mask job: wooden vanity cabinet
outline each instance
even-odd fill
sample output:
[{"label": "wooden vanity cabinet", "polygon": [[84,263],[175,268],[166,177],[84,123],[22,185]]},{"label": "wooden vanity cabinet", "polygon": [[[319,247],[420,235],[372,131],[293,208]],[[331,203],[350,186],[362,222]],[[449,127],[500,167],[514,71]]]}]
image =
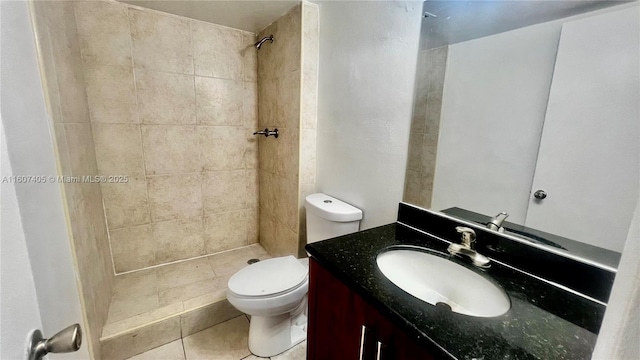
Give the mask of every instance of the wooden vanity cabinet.
[{"label": "wooden vanity cabinet", "polygon": [[430,360],[436,358],[409,338],[399,329],[380,314],[377,310],[321,266],[311,257],[310,262],[310,279],[308,299],[309,303],[309,313],[307,351],[307,360],[407,360],[411,359]]}]

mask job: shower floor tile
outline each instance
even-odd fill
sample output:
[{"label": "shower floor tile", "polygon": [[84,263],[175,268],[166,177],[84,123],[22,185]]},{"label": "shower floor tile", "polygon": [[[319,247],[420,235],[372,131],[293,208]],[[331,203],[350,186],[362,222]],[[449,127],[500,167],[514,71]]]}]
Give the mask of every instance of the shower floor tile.
[{"label": "shower floor tile", "polygon": [[168,317],[186,313],[197,308],[218,302],[226,299],[226,291],[228,279],[237,271],[247,265],[247,260],[255,258],[262,259],[271,258],[261,245],[255,244],[249,246],[204,257],[116,276],[114,286],[114,293],[112,298],[106,323],[103,329],[102,337],[107,338],[131,329]]}]

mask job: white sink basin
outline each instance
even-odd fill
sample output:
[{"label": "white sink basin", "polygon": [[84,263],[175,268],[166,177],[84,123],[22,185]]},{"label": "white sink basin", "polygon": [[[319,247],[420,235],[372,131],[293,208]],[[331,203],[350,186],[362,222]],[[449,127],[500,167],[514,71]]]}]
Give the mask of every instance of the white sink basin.
[{"label": "white sink basin", "polygon": [[377,265],[384,275],[393,283],[411,295],[432,305],[447,304],[453,312],[478,317],[492,317],[499,316],[507,312],[510,307],[510,301],[504,290],[489,280],[473,271],[445,258],[427,252],[418,248],[396,248],[380,253],[377,257]]}]

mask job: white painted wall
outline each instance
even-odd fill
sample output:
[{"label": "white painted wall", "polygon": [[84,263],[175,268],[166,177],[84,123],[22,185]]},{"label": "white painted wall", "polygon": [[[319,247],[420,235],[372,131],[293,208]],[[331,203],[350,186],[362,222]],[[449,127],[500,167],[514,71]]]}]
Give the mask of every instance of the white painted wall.
[{"label": "white painted wall", "polygon": [[420,28],[422,3],[394,1],[320,1],[320,51],[317,148],[317,189],[362,209],[364,214],[361,230],[393,222],[397,219],[397,209],[402,197],[407,156],[407,148],[413,104],[413,92]]},{"label": "white painted wall", "polygon": [[[2,287],[0,294],[0,359],[23,359],[27,334],[34,329],[41,328],[40,314],[36,294],[34,281],[29,259],[16,196],[15,187],[13,183],[2,183],[0,193],[0,283]],[[9,162],[9,158],[4,131],[4,126],[0,124],[0,143],[1,148],[0,165],[0,178],[11,177],[13,173]]]},{"label": "white painted wall", "polygon": [[[38,68],[34,35],[29,16],[28,3],[21,1],[1,1],[1,48],[2,60],[0,72],[1,79],[1,114],[10,164],[14,175],[57,175],[56,161],[43,94]],[[22,243],[18,248],[25,245],[28,252],[39,308],[32,308],[33,301],[20,305],[20,311],[40,311],[43,334],[49,336],[74,323],[83,324],[83,320],[63,205],[60,185],[55,183],[38,184],[37,183],[15,185],[15,191],[24,233],[24,244],[19,237],[19,233],[7,234],[14,241]],[[27,325],[14,324],[24,319],[13,318],[14,322],[5,322],[4,317],[2,323],[3,346],[13,352],[19,346],[23,346],[27,333],[22,333]],[[22,290],[2,282],[2,315],[9,311],[4,305],[13,303],[7,294]],[[89,358],[86,341],[79,352],[49,358],[84,359]],[[23,339],[18,346],[13,339],[9,346],[4,339],[4,329],[16,325],[14,337]],[[11,253],[6,252],[3,225],[2,252],[2,264]],[[30,278],[27,273],[15,279]],[[32,318],[28,326],[37,326]],[[22,267],[28,264],[21,260]]]},{"label": "white painted wall", "polygon": [[433,209],[440,210],[455,206],[489,215],[505,211],[510,214],[509,222],[524,223],[529,193],[532,181],[553,71],[561,23],[553,22],[523,28],[450,46],[445,80],[432,204]]}]

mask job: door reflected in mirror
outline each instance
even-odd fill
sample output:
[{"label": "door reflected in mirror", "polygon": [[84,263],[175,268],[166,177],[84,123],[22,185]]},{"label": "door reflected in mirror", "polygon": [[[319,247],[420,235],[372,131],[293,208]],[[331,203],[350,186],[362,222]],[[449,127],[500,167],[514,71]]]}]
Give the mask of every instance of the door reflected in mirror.
[{"label": "door reflected in mirror", "polygon": [[[404,195],[405,202],[485,224],[502,211],[510,214],[503,226],[511,235],[527,237],[533,241],[569,251],[575,251],[563,241],[583,243],[577,255],[592,259],[602,248],[613,254],[622,252],[636,203],[640,173],[639,104],[640,89],[638,3],[591,2],[460,2],[426,1],[423,9],[433,16],[423,18],[421,43],[416,76],[414,109],[410,136]],[[478,21],[470,26],[469,15],[484,10]]]}]

